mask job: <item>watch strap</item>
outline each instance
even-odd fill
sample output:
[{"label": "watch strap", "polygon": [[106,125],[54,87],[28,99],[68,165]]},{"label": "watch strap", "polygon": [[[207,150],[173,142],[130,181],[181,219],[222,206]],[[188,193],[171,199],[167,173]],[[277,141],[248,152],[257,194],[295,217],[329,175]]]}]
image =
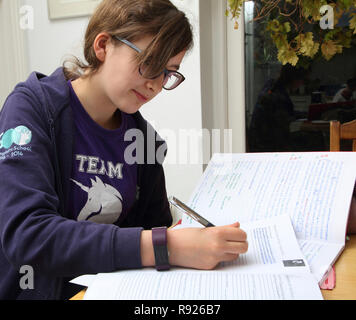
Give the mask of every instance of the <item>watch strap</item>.
[{"label": "watch strap", "polygon": [[170,269],[169,260],[169,256],[167,244],[167,227],[161,227],[157,228],[153,228],[152,231],[152,239],[154,251],[155,258],[155,262],[157,271],[169,270]]}]

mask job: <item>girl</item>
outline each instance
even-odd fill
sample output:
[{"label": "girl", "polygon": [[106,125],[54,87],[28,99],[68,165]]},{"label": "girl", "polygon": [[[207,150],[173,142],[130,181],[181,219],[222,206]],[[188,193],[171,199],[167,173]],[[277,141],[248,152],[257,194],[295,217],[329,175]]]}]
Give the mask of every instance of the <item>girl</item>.
[{"label": "girl", "polygon": [[[84,53],[87,65],[76,59],[76,68],[61,67],[49,76],[33,72],[26,82],[18,84],[6,101],[0,116],[0,175],[2,179],[0,186],[0,232],[1,238],[0,261],[0,298],[13,299],[63,299],[75,295],[67,281],[81,274],[92,274],[156,265],[158,270],[169,269],[169,265],[200,269],[213,269],[219,262],[233,260],[247,250],[246,233],[239,228],[239,224],[212,228],[168,229],[172,222],[165,186],[162,159],[148,159],[150,153],[157,154],[166,144],[157,138],[152,150],[148,137],[151,129],[138,110],[164,89],[172,90],[184,81],[184,77],[178,70],[186,53],[192,46],[192,30],[187,18],[169,0],[103,0],[90,20],[85,37]],[[34,273],[33,287],[29,289],[21,285],[20,267],[30,265]],[[135,140],[128,141],[126,134],[134,132]]]}]

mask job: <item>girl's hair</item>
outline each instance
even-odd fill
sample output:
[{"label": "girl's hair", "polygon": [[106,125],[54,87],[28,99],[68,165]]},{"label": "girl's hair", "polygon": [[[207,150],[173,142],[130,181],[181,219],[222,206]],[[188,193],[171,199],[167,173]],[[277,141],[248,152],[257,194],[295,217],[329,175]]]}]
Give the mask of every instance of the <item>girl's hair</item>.
[{"label": "girl's hair", "polygon": [[[177,9],[169,0],[103,0],[99,5],[90,20],[85,35],[84,50],[84,54],[87,64],[74,57],[74,60],[67,60],[63,62],[64,73],[67,79],[74,79],[80,77],[84,78],[89,77],[98,71],[102,63],[96,56],[93,46],[95,39],[99,33],[106,32],[112,36],[117,36],[132,42],[140,39],[146,36],[153,36],[153,40],[146,49],[142,53],[137,55],[137,63],[140,65],[144,63],[148,66],[145,73],[147,77],[156,75],[162,72],[170,59],[185,50],[189,50],[193,45],[193,39],[192,28],[185,14]],[[123,44],[113,37],[111,39],[115,45]],[[72,67],[66,67],[66,63],[71,63]]]}]

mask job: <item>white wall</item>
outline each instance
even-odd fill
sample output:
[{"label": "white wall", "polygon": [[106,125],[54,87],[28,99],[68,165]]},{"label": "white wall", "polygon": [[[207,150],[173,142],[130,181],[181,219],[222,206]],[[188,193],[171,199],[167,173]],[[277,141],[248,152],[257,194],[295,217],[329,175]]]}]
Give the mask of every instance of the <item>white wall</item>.
[{"label": "white wall", "polygon": [[48,17],[48,11],[47,0],[22,0],[24,5],[30,5],[34,10],[34,30],[26,30],[26,41],[29,72],[38,71],[46,74],[50,74],[57,68],[62,65],[63,60],[67,54],[73,54],[83,59],[82,46],[85,31],[89,18],[85,17],[55,20],[51,21]]},{"label": "white wall", "polygon": [[[163,138],[167,140],[169,157],[176,155],[177,164],[172,164],[175,160],[170,157],[164,166],[166,175],[167,185],[167,191],[169,195],[175,195],[183,201],[188,201],[189,197],[203,172],[203,167],[201,163],[195,164],[194,159],[190,159],[185,150],[191,150],[181,146],[187,146],[186,141],[180,134],[183,130],[202,130],[202,124],[201,81],[200,76],[199,9],[199,1],[195,0],[172,0],[175,5],[186,13],[193,26],[195,46],[192,51],[188,53],[183,61],[180,71],[186,77],[186,81],[179,87],[172,91],[163,91],[155,100],[150,102],[142,108],[142,113],[154,126]],[[200,157],[202,153],[202,146],[193,146],[193,151],[197,152]],[[167,129],[175,133],[175,137],[170,139],[165,133]],[[180,156],[186,159],[185,163],[179,163]]]},{"label": "white wall", "polygon": [[19,0],[0,0],[0,42],[2,45],[0,53],[0,68],[1,72],[0,83],[0,109],[1,109],[7,97],[17,83],[24,80],[27,75],[27,69],[26,60],[23,54],[24,50],[24,45],[23,32],[19,26],[19,16],[20,4]]},{"label": "white wall", "polygon": [[[173,0],[175,4],[187,13],[194,27],[195,39],[195,47],[186,57],[180,70],[188,80],[174,91],[164,92],[153,101],[146,105],[141,110],[143,114],[154,126],[164,138],[168,128],[178,135],[180,129],[193,129],[198,130],[202,128],[202,106],[201,99],[200,66],[199,21],[199,0]],[[74,18],[51,21],[48,18],[47,0],[22,0],[23,4],[30,5],[34,8],[34,30],[26,30],[26,40],[29,71],[37,71],[47,74],[52,73],[57,67],[61,65],[66,54],[74,54],[82,59],[82,44],[88,18]],[[191,164],[165,164],[165,169],[168,194],[176,196],[184,201],[187,201],[202,173],[202,164]],[[174,152],[176,142],[172,140],[168,141],[169,154]],[[193,149],[200,155],[202,147],[198,146]],[[177,149],[177,157],[180,156]]]}]

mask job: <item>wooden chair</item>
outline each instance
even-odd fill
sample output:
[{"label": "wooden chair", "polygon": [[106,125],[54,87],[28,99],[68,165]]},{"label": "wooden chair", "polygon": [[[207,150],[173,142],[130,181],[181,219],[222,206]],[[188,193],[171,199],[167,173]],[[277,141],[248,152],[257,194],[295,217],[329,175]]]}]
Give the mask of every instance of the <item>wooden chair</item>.
[{"label": "wooden chair", "polygon": [[356,120],[354,120],[349,122],[342,124],[341,125],[339,121],[330,121],[330,151],[340,151],[340,140],[352,140],[352,151],[356,151]]}]

